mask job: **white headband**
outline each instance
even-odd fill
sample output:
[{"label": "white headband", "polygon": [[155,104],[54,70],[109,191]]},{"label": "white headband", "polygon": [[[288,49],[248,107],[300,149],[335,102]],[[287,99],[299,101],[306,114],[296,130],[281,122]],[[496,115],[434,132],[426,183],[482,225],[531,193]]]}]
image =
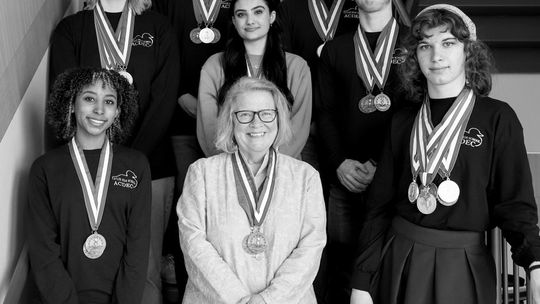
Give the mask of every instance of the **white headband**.
[{"label": "white headband", "polygon": [[462,19],[462,20],[465,24],[470,34],[470,40],[474,40],[473,41],[477,40],[476,31],[476,27],[473,21],[462,11],[458,8],[454,6],[447,4],[437,4],[427,7],[418,13],[416,17],[417,17],[426,12],[426,11],[438,9],[446,10],[451,12],[455,14]]}]

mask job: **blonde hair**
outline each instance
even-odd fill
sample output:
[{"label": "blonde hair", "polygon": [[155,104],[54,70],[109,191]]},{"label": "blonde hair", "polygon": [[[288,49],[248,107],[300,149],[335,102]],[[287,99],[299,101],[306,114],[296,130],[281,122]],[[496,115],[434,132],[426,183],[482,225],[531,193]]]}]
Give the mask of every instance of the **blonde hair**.
[{"label": "blonde hair", "polygon": [[[137,15],[141,14],[146,10],[150,8],[152,4],[152,0],[125,0],[130,3],[134,10]],[[87,0],[84,9],[89,10],[94,9],[94,8],[99,0]]]},{"label": "blonde hair", "polygon": [[224,103],[221,108],[218,117],[217,124],[218,128],[215,145],[217,149],[229,153],[234,153],[237,149],[234,137],[234,107],[237,101],[238,96],[247,92],[256,91],[264,91],[268,92],[272,95],[277,112],[278,131],[276,137],[272,146],[277,150],[282,145],[288,142],[292,137],[290,118],[290,113],[287,100],[283,94],[274,83],[264,79],[253,78],[245,76],[235,82],[228,91],[225,97]]}]

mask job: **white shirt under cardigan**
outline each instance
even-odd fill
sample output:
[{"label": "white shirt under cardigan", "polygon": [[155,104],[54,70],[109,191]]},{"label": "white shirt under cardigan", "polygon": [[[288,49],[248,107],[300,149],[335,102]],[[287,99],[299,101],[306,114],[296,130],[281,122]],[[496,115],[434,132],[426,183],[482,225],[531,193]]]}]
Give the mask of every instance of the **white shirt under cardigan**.
[{"label": "white shirt under cardigan", "polygon": [[244,251],[242,244],[243,240],[250,232],[249,221],[238,200],[232,161],[232,154],[223,153],[212,157],[198,160],[190,166],[185,182],[183,192],[177,206],[179,220],[180,242],[189,276],[184,296],[183,303],[245,303],[250,295],[261,294],[267,304],[306,303],[316,303],[312,283],[318,270],[322,251],[326,243],[326,215],[321,185],[318,172],[306,163],[278,153],[275,189],[268,212],[261,229],[268,243],[268,250],[258,259]]}]

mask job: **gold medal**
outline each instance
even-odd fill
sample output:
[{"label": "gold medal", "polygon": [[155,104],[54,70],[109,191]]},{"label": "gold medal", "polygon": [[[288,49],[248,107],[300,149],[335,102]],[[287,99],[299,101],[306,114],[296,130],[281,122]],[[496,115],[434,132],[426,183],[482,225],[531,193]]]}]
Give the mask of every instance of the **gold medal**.
[{"label": "gold medal", "polygon": [[411,203],[413,203],[418,199],[419,195],[419,189],[418,184],[414,181],[412,181],[409,186],[408,189],[408,198]]},{"label": "gold medal", "polygon": [[133,78],[131,74],[125,70],[122,70],[117,72],[126,79],[129,83],[129,84],[133,84]]},{"label": "gold medal", "polygon": [[362,113],[368,114],[374,112],[376,109],[374,105],[374,97],[372,94],[368,94],[361,99],[360,100],[358,105],[359,109]]},{"label": "gold medal", "polygon": [[210,42],[214,44],[218,42],[219,42],[220,38],[221,38],[221,34],[219,30],[216,28],[211,28],[211,29],[214,33],[214,38],[212,42]]},{"label": "gold medal", "polygon": [[382,92],[381,91],[374,99],[374,105],[376,109],[382,112],[386,111],[390,108],[391,104],[391,100],[390,99],[387,95]]},{"label": "gold medal", "polygon": [[215,33],[210,28],[206,27],[202,29],[201,29],[199,33],[199,37],[200,41],[206,44],[212,43],[215,37]]},{"label": "gold medal", "polygon": [[85,256],[91,259],[96,259],[100,257],[103,253],[106,247],[106,241],[104,237],[100,234],[96,232],[95,232],[88,236],[88,237],[83,245],[83,252]]},{"label": "gold medal", "polygon": [[261,233],[258,226],[256,226],[251,228],[251,230],[250,234],[245,237],[244,240],[244,248],[249,254],[256,255],[260,254],[266,251],[267,245],[268,247],[264,234]]},{"label": "gold medal", "polygon": [[460,189],[458,185],[453,181],[449,179],[447,179],[440,184],[438,188],[437,195],[438,200],[441,204],[446,206],[450,206],[454,205],[457,201],[459,197],[460,193]]},{"label": "gold medal", "polygon": [[199,28],[195,28],[190,31],[190,39],[193,43],[198,44],[202,43],[201,42],[201,40],[199,38],[199,34],[201,30]]}]

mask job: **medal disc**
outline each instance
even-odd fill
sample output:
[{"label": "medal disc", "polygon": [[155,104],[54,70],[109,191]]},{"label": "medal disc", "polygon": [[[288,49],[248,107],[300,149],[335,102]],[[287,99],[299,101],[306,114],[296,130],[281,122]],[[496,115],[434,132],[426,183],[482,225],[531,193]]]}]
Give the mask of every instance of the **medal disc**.
[{"label": "medal disc", "polygon": [[206,27],[202,29],[201,29],[199,33],[199,37],[200,41],[206,44],[207,44],[211,43],[214,39],[215,37],[215,33],[210,28]]},{"label": "medal disc", "polygon": [[447,179],[440,184],[438,188],[437,195],[439,202],[443,205],[447,206],[451,206],[455,204],[459,198],[460,192],[459,186],[453,181],[449,179]]},{"label": "medal disc", "polygon": [[319,46],[318,47],[316,51],[316,52],[319,58],[321,56],[322,50],[324,46],[325,43],[324,43]]},{"label": "medal disc", "polygon": [[435,211],[437,203],[436,196],[436,187],[433,183],[428,186],[423,186],[421,190],[420,191],[417,201],[417,207],[420,212],[427,215],[432,213]]},{"label": "medal disc", "polygon": [[129,83],[129,84],[133,84],[133,79],[132,75],[128,72],[124,70],[117,72],[126,79]]},{"label": "medal disc", "polygon": [[88,258],[92,259],[96,259],[100,257],[103,253],[106,247],[106,241],[104,237],[100,234],[96,232],[94,233],[93,233],[89,236],[88,237],[83,245],[83,252]]},{"label": "medal disc", "polygon": [[201,42],[201,40],[199,38],[200,29],[198,28],[194,28],[190,33],[190,39],[193,43],[198,44],[202,43]]},{"label": "medal disc", "polygon": [[374,106],[374,96],[370,94],[369,94],[365,96],[359,101],[359,102],[358,106],[360,111],[367,114],[374,112],[376,110]]},{"label": "medal disc", "polygon": [[414,181],[412,181],[409,186],[408,189],[408,198],[411,203],[413,203],[418,199],[419,193],[419,189],[418,184]]},{"label": "medal disc", "polygon": [[389,97],[385,94],[381,92],[381,93],[375,96],[374,101],[374,105],[376,109],[382,112],[386,111],[390,108],[391,104],[391,101]]},{"label": "medal disc", "polygon": [[266,250],[267,246],[267,242],[265,238],[264,234],[261,233],[258,228],[254,228],[249,235],[247,235],[244,239],[244,245],[247,252],[251,254],[256,255],[262,253]]},{"label": "medal disc", "polygon": [[212,42],[210,43],[215,43],[219,42],[220,38],[221,38],[221,34],[219,30],[216,28],[211,28],[211,29],[214,33],[214,38]]}]

